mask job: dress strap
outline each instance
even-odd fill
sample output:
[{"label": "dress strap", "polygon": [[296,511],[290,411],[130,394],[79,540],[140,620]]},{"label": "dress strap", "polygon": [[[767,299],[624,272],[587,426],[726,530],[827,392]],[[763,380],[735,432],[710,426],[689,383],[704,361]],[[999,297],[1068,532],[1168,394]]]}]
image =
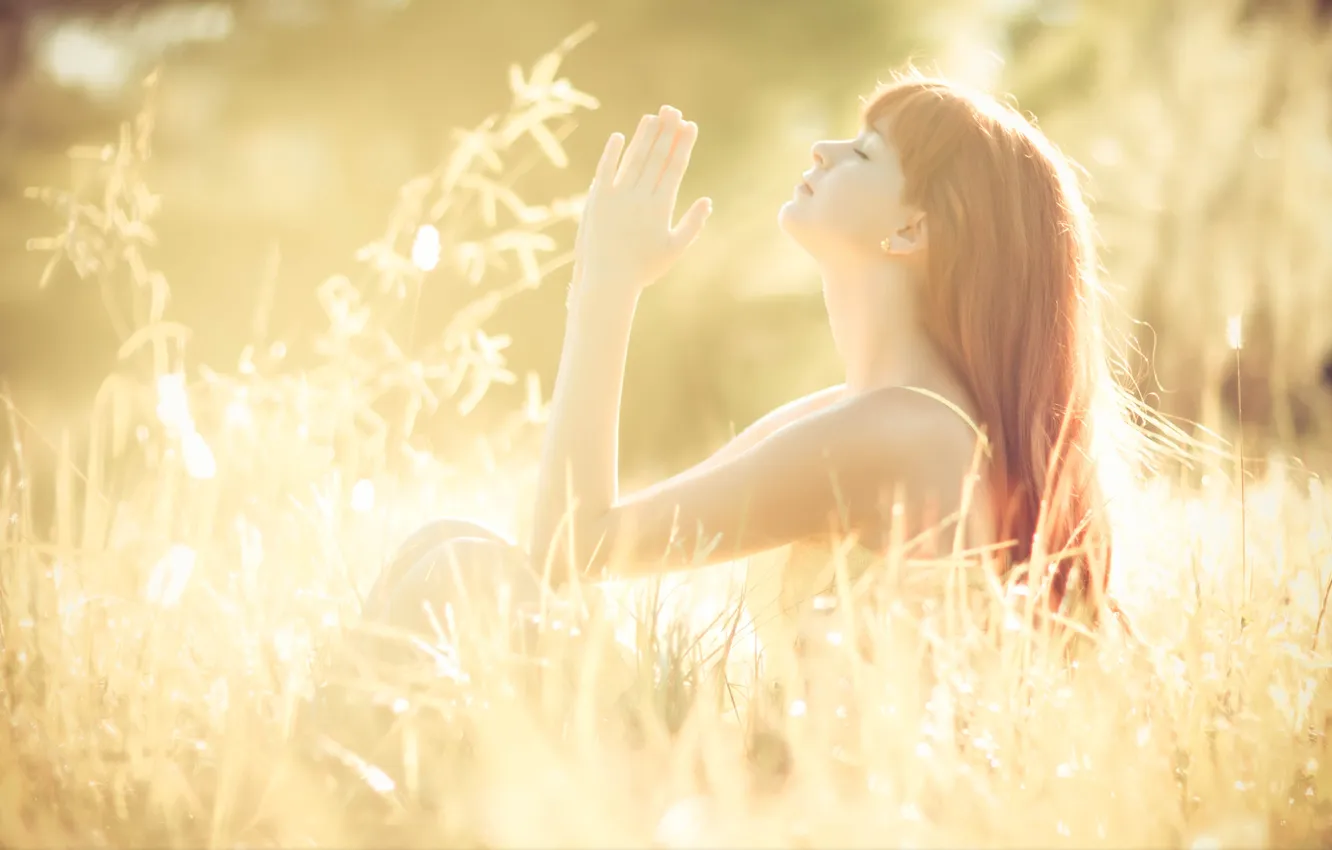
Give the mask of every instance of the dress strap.
[{"label": "dress strap", "polygon": [[939,393],[919,387],[903,385],[894,388],[910,392],[935,400],[955,414],[966,423],[969,428],[979,437],[985,434],[980,424],[975,422],[959,405]]}]

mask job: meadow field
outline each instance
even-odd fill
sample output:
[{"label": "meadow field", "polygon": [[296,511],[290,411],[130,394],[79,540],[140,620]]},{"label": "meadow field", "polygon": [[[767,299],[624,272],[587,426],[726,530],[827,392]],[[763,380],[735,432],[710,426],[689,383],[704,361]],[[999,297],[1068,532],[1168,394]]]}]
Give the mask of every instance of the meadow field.
[{"label": "meadow field", "polygon": [[[505,358],[520,330],[502,326],[505,304],[566,283],[580,195],[519,196],[509,175],[544,168],[591,169],[567,151],[582,116],[600,105],[563,67],[595,30],[583,27],[547,54],[509,69],[510,102],[483,123],[454,133],[438,166],[403,185],[381,231],[346,249],[347,272],[315,284],[320,329],[303,360],[270,334],[239,342],[231,368],[195,362],[190,327],[172,315],[172,283],[153,263],[159,198],[150,182],[159,76],[144,81],[138,114],[115,135],[69,150],[73,183],[32,189],[29,199],[58,213],[59,231],[29,234],[29,247],[96,290],[121,341],[117,360],[77,425],[45,429],[7,390],[0,406],[9,442],[0,487],[0,844],[9,847],[1079,847],[1300,848],[1332,844],[1332,495],[1322,475],[1328,435],[1313,366],[1332,340],[1332,238],[1329,37],[1294,18],[1238,27],[1232,4],[1177,3],[1188,26],[1113,14],[1091,3],[1086,24],[1061,42],[1030,41],[1001,81],[1031,93],[1049,133],[1087,167],[1126,329],[1149,323],[1165,340],[1149,367],[1187,399],[1179,414],[1189,447],[1125,486],[1112,588],[1137,630],[1080,635],[1071,662],[1067,638],[1026,627],[1020,598],[985,601],[997,615],[973,622],[946,599],[921,611],[892,606],[867,626],[832,599],[804,621],[803,686],[781,694],[767,684],[754,624],[772,613],[744,607],[742,563],[644,582],[569,588],[527,620],[531,652],[512,651],[512,611],[432,609],[434,636],[402,634],[360,623],[361,600],[381,568],[414,527],[441,515],[469,517],[521,537],[527,529],[547,385]],[[433,343],[408,346],[414,308],[437,269],[449,269],[465,286]],[[1076,99],[1039,85],[1070,49],[1112,57]],[[1130,20],[1187,58],[1134,65]],[[411,439],[418,418],[443,410],[458,418],[437,452]],[[469,419],[497,387],[516,400]],[[1246,388],[1262,421],[1244,415]]]}]

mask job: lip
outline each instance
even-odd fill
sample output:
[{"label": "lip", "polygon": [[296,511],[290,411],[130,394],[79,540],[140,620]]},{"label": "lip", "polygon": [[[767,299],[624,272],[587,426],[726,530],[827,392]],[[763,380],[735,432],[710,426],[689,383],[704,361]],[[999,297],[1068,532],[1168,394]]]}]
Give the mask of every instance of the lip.
[{"label": "lip", "polygon": [[813,189],[807,181],[803,181],[797,185],[797,192],[813,196]]}]

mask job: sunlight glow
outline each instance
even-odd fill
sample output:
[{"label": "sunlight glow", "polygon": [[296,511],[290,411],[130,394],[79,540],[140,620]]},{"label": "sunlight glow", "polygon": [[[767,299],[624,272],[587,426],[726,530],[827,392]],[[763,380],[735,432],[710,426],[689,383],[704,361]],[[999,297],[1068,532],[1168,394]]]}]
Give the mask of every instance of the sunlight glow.
[{"label": "sunlight glow", "polygon": [[182,450],[186,472],[192,478],[199,480],[208,480],[216,477],[217,465],[212,450],[202,436],[192,429],[182,437]]},{"label": "sunlight glow", "polygon": [[367,764],[362,772],[363,778],[372,789],[382,794],[392,793],[396,788],[396,783],[379,767]]},{"label": "sunlight glow", "polygon": [[[1042,96],[1041,115],[1069,150],[1089,155],[1107,247],[1128,260],[1085,282],[1125,303],[1091,329],[1114,362],[1077,378],[1099,381],[1088,432],[1113,531],[1111,594],[1117,610],[1053,616],[1043,583],[1057,560],[1037,558],[1026,581],[956,517],[909,516],[905,495],[888,506],[889,533],[854,548],[838,497],[828,546],[778,546],[719,564],[732,541],[703,516],[663,513],[676,570],[560,515],[556,534],[609,552],[604,572],[536,563],[510,544],[473,546],[461,588],[428,550],[466,525],[432,523],[438,516],[530,540],[562,316],[526,300],[547,268],[564,268],[584,197],[519,199],[581,178],[530,173],[568,137],[570,172],[587,171],[591,142],[567,106],[582,96],[556,76],[573,36],[530,70],[519,68],[512,112],[494,112],[467,78],[449,112],[491,115],[435,163],[403,88],[421,69],[387,53],[402,42],[433,64],[463,16],[419,2],[403,33],[368,32],[371,7],[409,0],[231,0],[246,29],[239,54],[171,56],[139,120],[130,118],[136,82],[179,31],[148,7],[198,8],[202,0],[130,4],[126,13],[33,12],[33,63],[125,82],[82,118],[90,92],[61,88],[43,66],[19,105],[52,94],[69,130],[107,125],[106,146],[70,153],[72,186],[33,189],[56,215],[34,247],[63,275],[116,260],[101,329],[130,332],[82,338],[89,303],[50,303],[52,324],[94,356],[83,367],[61,369],[27,334],[12,335],[10,349],[36,362],[0,388],[0,511],[9,566],[0,585],[7,737],[0,843],[108,844],[107,831],[213,843],[560,845],[668,847],[1055,842],[1198,847],[1302,846],[1318,842],[1331,762],[1332,485],[1327,484],[1320,397],[1305,398],[1331,342],[1319,272],[1332,261],[1314,212],[1332,196],[1332,160],[1309,170],[1298,155],[1327,147],[1317,87],[1324,37],[1287,44],[1224,10],[1202,37],[1125,52],[1123,28],[1047,9],[1081,0],[991,0],[964,22],[953,59],[970,79],[1033,75],[1031,50],[1013,50],[1011,74],[992,50],[1012,26],[992,9],[1027,7],[1055,58],[1094,47],[1114,60],[1092,69],[1093,98]],[[717,442],[725,413],[760,414],[835,364],[807,257],[767,250],[767,235],[718,238],[660,301],[646,359],[678,367],[677,393],[644,375],[645,416],[625,418],[623,439],[645,449],[624,489],[648,487],[688,452]],[[846,81],[754,91],[778,132],[741,146],[719,126],[713,175],[734,176],[736,221],[768,204],[761,173],[783,160],[784,186],[815,135],[841,135],[854,111],[831,96]],[[1214,406],[1223,370],[1291,366],[1293,402],[1311,401],[1309,440],[1292,445],[1254,422],[1255,452],[1233,458],[1226,410]],[[359,222],[361,189],[420,165],[384,221]],[[586,323],[591,361],[622,355],[634,291],[610,340]],[[1258,335],[1241,355],[1246,309],[1279,341],[1307,329],[1313,343],[1286,347]],[[221,248],[190,237],[179,218],[202,211]],[[1099,67],[1145,61],[1121,94]],[[503,61],[490,44],[435,72],[468,74],[472,60]],[[330,19],[309,31],[269,35],[275,24]],[[1274,133],[1269,160],[1248,148],[1256,133]],[[1235,200],[1220,213],[1178,196]],[[726,45],[725,33],[705,25],[696,43]],[[863,69],[884,68],[881,55],[844,56]],[[383,102],[358,111],[349,96],[376,92]],[[343,236],[389,234],[358,251]],[[783,124],[800,125],[800,151],[790,151]],[[978,452],[964,494],[985,479]],[[1171,109],[1176,91],[1190,92],[1190,109]]]},{"label": "sunlight glow", "polygon": [[44,46],[43,59],[53,77],[62,85],[83,87],[95,92],[106,93],[119,89],[127,82],[133,66],[132,58],[125,46],[116,44],[85,22],[74,21],[60,27]]},{"label": "sunlight glow", "polygon": [[265,555],[263,535],[259,528],[242,517],[238,517],[235,523],[235,529],[240,541],[241,566],[247,575],[253,576],[264,561]]},{"label": "sunlight glow", "polygon": [[368,513],[375,507],[376,493],[373,481],[366,479],[360,479],[353,487],[351,495],[351,508],[358,513]]},{"label": "sunlight glow", "polygon": [[174,3],[117,20],[74,18],[59,23],[38,47],[39,62],[60,85],[82,88],[97,95],[111,95],[125,86],[136,74],[147,68],[173,48],[190,42],[216,42],[227,38],[235,29],[235,13],[227,3]]},{"label": "sunlight glow", "polygon": [[708,803],[706,798],[696,796],[683,799],[670,806],[662,816],[657,825],[654,836],[654,844],[666,847],[687,847],[700,846],[704,836],[704,826],[708,818]]},{"label": "sunlight glow", "polygon": [[238,397],[228,403],[225,416],[228,425],[238,428],[250,428],[253,424],[253,415],[249,406],[243,399]]},{"label": "sunlight glow", "polygon": [[412,249],[412,262],[420,270],[424,272],[433,271],[438,265],[441,254],[441,240],[439,231],[432,225],[424,224],[418,229]]},{"label": "sunlight glow", "polygon": [[1242,348],[1242,316],[1238,314],[1228,316],[1226,337],[1228,346],[1233,350],[1238,350]]},{"label": "sunlight glow", "polygon": [[156,385],[158,399],[156,409],[157,419],[169,428],[185,432],[194,430],[193,421],[186,392],[184,375],[179,373],[169,373],[158,377]]},{"label": "sunlight glow", "polygon": [[154,567],[145,591],[145,597],[148,601],[164,607],[173,607],[179,603],[196,565],[197,553],[191,547],[180,544],[174,544]]}]

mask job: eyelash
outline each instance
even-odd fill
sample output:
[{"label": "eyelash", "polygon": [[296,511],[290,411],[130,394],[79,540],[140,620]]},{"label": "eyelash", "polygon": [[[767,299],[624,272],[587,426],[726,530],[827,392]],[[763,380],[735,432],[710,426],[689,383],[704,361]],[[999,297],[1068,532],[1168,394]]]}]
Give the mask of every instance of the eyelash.
[{"label": "eyelash", "polygon": [[853,151],[861,158],[865,160],[869,159],[868,155],[864,152],[858,149],[853,148]]}]

